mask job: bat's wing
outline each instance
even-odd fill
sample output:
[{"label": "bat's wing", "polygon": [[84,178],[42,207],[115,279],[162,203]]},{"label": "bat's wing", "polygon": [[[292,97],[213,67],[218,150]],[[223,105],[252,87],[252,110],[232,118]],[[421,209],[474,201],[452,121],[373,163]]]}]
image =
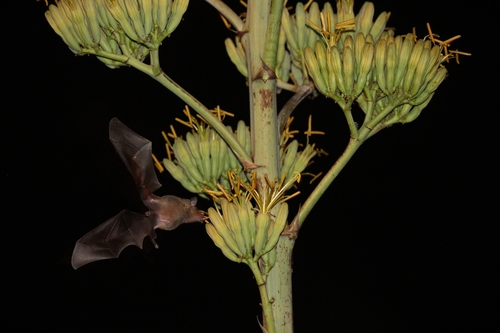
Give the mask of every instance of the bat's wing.
[{"label": "bat's wing", "polygon": [[139,135],[131,130],[116,118],[114,118],[110,121],[109,128],[109,137],[117,152],[132,175],[140,192],[141,198],[143,200],[156,190],[161,187],[155,172],[152,159],[152,145],[150,141]]},{"label": "bat's wing", "polygon": [[104,259],[117,258],[123,249],[130,245],[135,245],[142,249],[144,237],[150,236],[155,245],[154,239],[157,237],[149,218],[144,215],[126,210],[123,210],[117,215],[102,224],[79,239],[75,246],[72,257],[72,265],[74,269],[91,262]]}]

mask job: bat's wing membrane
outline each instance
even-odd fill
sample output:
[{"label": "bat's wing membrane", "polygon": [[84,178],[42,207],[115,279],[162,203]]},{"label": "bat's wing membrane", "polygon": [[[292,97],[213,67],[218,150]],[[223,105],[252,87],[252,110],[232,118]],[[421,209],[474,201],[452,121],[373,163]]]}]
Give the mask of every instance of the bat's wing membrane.
[{"label": "bat's wing membrane", "polygon": [[161,187],[155,172],[152,159],[152,145],[150,141],[139,135],[131,130],[116,118],[114,118],[110,121],[109,130],[109,137],[117,152],[133,177],[139,190],[142,200]]},{"label": "bat's wing membrane", "polygon": [[144,215],[126,210],[122,210],[119,214],[108,220],[79,239],[75,246],[72,257],[72,265],[74,269],[94,261],[113,258],[117,258],[123,249],[130,245],[135,245],[142,249],[144,236],[150,236],[154,243],[156,235],[149,218]]}]

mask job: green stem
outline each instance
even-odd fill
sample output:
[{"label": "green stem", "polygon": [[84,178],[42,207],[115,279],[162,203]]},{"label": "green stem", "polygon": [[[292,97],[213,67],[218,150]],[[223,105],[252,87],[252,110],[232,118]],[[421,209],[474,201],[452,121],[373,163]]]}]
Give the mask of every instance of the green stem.
[{"label": "green stem", "polygon": [[260,294],[264,320],[264,325],[267,333],[276,333],[272,307],[272,303],[268,296],[266,288],[266,282],[263,277],[256,261],[248,260],[248,265],[254,275]]},{"label": "green stem", "polygon": [[312,83],[308,83],[301,86],[297,88],[297,90],[294,95],[290,98],[282,108],[278,115],[279,134],[283,131],[288,120],[294,110],[302,100],[314,91],[314,86]]},{"label": "green stem", "polygon": [[[268,45],[277,41],[279,37],[279,28],[277,24],[281,18],[281,11],[277,11],[282,4],[282,0],[249,0],[245,28],[249,32],[242,36],[242,41],[245,47],[247,59],[248,71],[252,144],[252,151],[255,164],[259,166],[257,170],[257,190],[261,196],[265,197],[267,183],[263,177],[267,177],[271,180],[278,179],[279,159],[279,137],[277,117],[276,88],[276,81],[273,68],[266,62],[274,63],[276,58],[276,48]],[[272,305],[273,327],[266,321],[266,329],[270,332],[289,333],[293,332],[291,281],[291,261],[286,259],[291,256],[293,244],[287,237],[280,237],[276,250],[276,264],[267,277],[265,288],[273,301]]]},{"label": "green stem", "polygon": [[271,298],[273,314],[277,333],[293,333],[293,313],[292,290],[292,253],[295,241],[286,236],[281,236],[276,247],[276,261],[275,265],[271,270],[266,280],[267,295]]},{"label": "green stem", "polygon": [[159,49],[153,49],[151,50],[150,51],[150,61],[153,71],[153,73],[155,76],[160,74],[162,71],[160,66],[159,53]]},{"label": "green stem", "polygon": [[367,103],[365,111],[364,109],[365,114],[365,118],[362,126],[363,128],[366,124],[372,117],[375,105],[375,96],[376,92],[371,90],[367,84],[364,89],[364,93],[366,97]]},{"label": "green stem", "polygon": [[322,179],[304,203],[299,211],[298,216],[299,226],[301,226],[308,215],[312,209],[330,185],[333,181],[346,165],[363,142],[357,139],[351,138],[344,152],[330,169],[326,175]]},{"label": "green stem", "polygon": [[353,100],[351,98],[342,108],[349,127],[351,137],[353,138],[357,138],[358,136],[358,129],[353,117],[351,109],[352,104]]},{"label": "green stem", "polygon": [[222,1],[220,0],[204,0],[211,5],[230,22],[237,31],[240,32],[243,30],[244,23],[236,13]]},{"label": "green stem", "polygon": [[[403,96],[392,101],[384,110],[371,120],[368,120],[373,111],[374,105],[373,96],[370,94],[366,94],[369,96],[368,109],[366,112],[364,124],[359,131],[356,131],[357,138],[352,136],[353,131],[351,128],[352,124],[349,123],[348,113],[344,110],[351,132],[351,138],[344,152],[330,169],[303,204],[298,214],[297,219],[300,227],[310,212],[333,181],[349,161],[357,150],[366,139],[370,137],[375,126],[379,123],[406,98]],[[345,107],[351,109],[349,104]]]},{"label": "green stem", "polygon": [[267,30],[270,13],[271,1],[269,0],[262,1],[250,0],[248,6],[246,25],[247,34],[243,35],[242,41],[247,51],[248,76],[249,82],[250,114],[252,142],[252,151],[255,164],[261,166],[257,169],[258,181],[258,191],[262,194],[264,193],[263,189],[266,183],[263,177],[266,176],[271,180],[276,179],[278,175],[279,153],[279,139],[277,122],[276,89],[276,80],[270,76],[263,61],[263,56],[268,35]]},{"label": "green stem", "polygon": [[406,98],[405,96],[400,96],[392,101],[387,105],[383,111],[378,114],[372,119],[362,126],[362,127],[359,131],[359,138],[362,142],[369,136],[371,132],[377,124],[381,122],[386,116],[402,103]]},{"label": "green stem", "polygon": [[218,133],[241,159],[248,162],[252,161],[251,156],[247,153],[242,145],[238,142],[236,138],[225,126],[220,120],[216,117],[200,102],[176,83],[164,73],[155,77],[151,72],[152,77],[172,92],[192,108],[209,123],[214,130]]},{"label": "green stem", "polygon": [[160,70],[160,75],[155,75],[153,65],[148,65],[134,58],[123,55],[119,55],[103,51],[83,50],[86,52],[104,57],[127,64],[148,75],[167,88],[192,108],[210,124],[226,142],[239,157],[245,161],[252,161],[251,157],[237,140],[235,136],[230,132],[220,120],[216,117],[200,102],[186,91]]}]

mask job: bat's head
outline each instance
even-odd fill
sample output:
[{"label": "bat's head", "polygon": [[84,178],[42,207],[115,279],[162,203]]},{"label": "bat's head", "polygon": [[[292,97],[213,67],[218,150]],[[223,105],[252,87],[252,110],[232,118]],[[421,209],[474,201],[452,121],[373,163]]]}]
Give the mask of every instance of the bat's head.
[{"label": "bat's head", "polygon": [[166,195],[150,202],[147,205],[150,210],[148,214],[153,224],[154,228],[159,228],[165,230],[170,230],[174,229],[183,223],[199,222],[203,222],[205,219],[204,215],[196,207],[197,199],[194,197],[190,199],[185,199],[170,195]]}]

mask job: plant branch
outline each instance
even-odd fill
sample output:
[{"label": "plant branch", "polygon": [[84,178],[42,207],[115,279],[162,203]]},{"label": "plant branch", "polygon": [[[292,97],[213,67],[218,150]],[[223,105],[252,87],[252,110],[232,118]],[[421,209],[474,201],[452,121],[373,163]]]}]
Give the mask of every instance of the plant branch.
[{"label": "plant branch", "polygon": [[158,75],[162,72],[160,65],[159,54],[159,49],[154,49],[150,50],[150,62],[153,69],[153,74]]},{"label": "plant branch", "polygon": [[236,138],[217,117],[216,117],[200,102],[176,83],[164,73],[163,73],[155,77],[151,71],[151,76],[186,103],[205,119],[212,127],[226,142],[237,155],[246,162],[252,161],[251,156],[246,151]]},{"label": "plant branch", "polygon": [[263,56],[268,36],[268,29],[271,4],[270,0],[264,1],[250,0],[248,4],[247,16],[244,29],[249,31],[241,38],[246,51],[248,68],[251,131],[252,141],[252,151],[254,159],[254,163],[262,167],[257,170],[259,187],[258,191],[262,191],[266,183],[263,177],[266,176],[270,179],[278,178],[279,145],[279,137],[277,123],[276,100],[276,80],[272,69],[263,62]]},{"label": "plant branch", "polygon": [[314,91],[314,85],[310,82],[299,87],[295,93],[286,103],[282,108],[278,115],[278,119],[279,133],[283,131],[288,120],[294,110],[301,101],[311,93]]},{"label": "plant branch", "polygon": [[264,325],[267,333],[275,333],[276,331],[273,314],[272,308],[272,304],[267,293],[266,282],[263,277],[256,261],[248,260],[248,265],[254,275],[260,294],[264,320]]},{"label": "plant branch", "polygon": [[375,105],[375,96],[376,92],[371,90],[367,84],[363,90],[366,97],[366,105],[363,109],[365,113],[365,118],[362,126],[363,128],[366,124],[372,117]]},{"label": "plant branch", "polygon": [[[386,107],[383,111],[373,118],[369,120],[372,114],[374,106],[373,96],[368,93],[367,108],[364,123],[360,130],[356,130],[357,138],[352,136],[352,130],[351,126],[355,126],[350,112],[350,103],[346,104],[346,108],[349,108],[349,114],[344,110],[351,132],[351,137],[347,146],[344,152],[330,169],[306,200],[295,218],[298,222],[299,228],[301,227],[305,219],[327,189],[349,161],[357,150],[365,140],[373,135],[374,127],[378,124],[405,99],[404,95],[395,99],[390,103]],[[351,115],[351,119],[347,116]],[[349,120],[353,121],[351,124]]]},{"label": "plant branch", "polygon": [[248,162],[252,161],[251,157],[246,151],[233,134],[225,126],[220,120],[216,117],[200,102],[176,83],[163,72],[159,75],[155,75],[153,65],[148,65],[134,58],[123,55],[119,55],[103,51],[97,51],[90,49],[83,50],[83,52],[96,55],[118,61],[131,66],[148,75],[153,78],[172,92],[192,108],[210,124],[240,158]]},{"label": "plant branch", "polygon": [[238,31],[243,31],[244,23],[236,13],[222,1],[220,0],[204,0],[212,6],[232,24],[234,28]]},{"label": "plant branch", "polygon": [[402,103],[406,98],[405,96],[400,96],[391,101],[384,109],[383,111],[378,114],[373,118],[366,122],[359,131],[359,140],[363,141],[368,138],[371,132],[377,124],[381,122],[386,116]]},{"label": "plant branch", "polygon": [[363,141],[358,140],[351,137],[347,146],[344,152],[330,169],[326,175],[322,179],[304,203],[298,213],[295,219],[297,219],[300,227],[301,227],[304,221],[312,209],[333,181],[346,165],[363,142]]},{"label": "plant branch", "polygon": [[349,127],[351,137],[356,139],[358,136],[358,129],[353,117],[351,109],[352,104],[353,100],[351,98],[342,108]]}]

